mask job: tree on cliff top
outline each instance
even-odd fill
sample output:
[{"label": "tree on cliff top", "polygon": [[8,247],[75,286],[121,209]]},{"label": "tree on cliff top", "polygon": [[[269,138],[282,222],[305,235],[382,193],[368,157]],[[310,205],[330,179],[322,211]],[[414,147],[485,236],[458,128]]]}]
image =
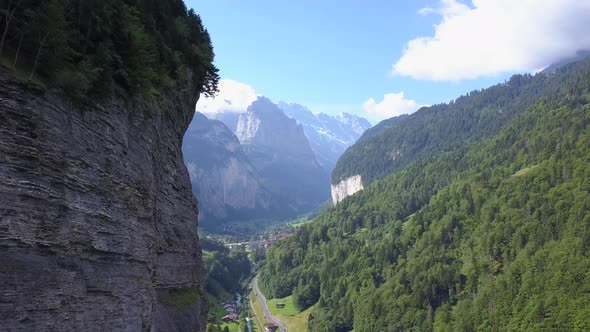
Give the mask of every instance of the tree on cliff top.
[{"label": "tree on cliff top", "polygon": [[192,9],[188,11],[182,0],[0,0],[0,55],[5,63],[9,63],[19,72],[25,72],[29,78],[39,77],[46,84],[59,87],[77,96],[96,95],[101,97],[122,89],[129,95],[155,95],[159,89],[171,86],[175,81],[190,78],[203,94],[212,95],[216,93],[219,78],[217,69],[213,63],[214,53],[209,35],[200,18]]}]

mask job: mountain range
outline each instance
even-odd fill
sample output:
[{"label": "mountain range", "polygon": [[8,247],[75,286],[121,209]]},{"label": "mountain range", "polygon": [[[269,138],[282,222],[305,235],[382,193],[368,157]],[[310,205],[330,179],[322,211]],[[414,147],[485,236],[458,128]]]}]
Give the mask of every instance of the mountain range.
[{"label": "mountain range", "polygon": [[320,113],[316,115],[302,105],[282,103],[276,104],[264,97],[260,97],[241,112],[225,112],[202,114],[197,112],[185,136],[183,147],[184,158],[193,186],[193,192],[199,201],[201,226],[207,228],[224,221],[235,221],[262,218],[289,218],[311,211],[328,199],[330,194],[329,175],[338,158],[371,124],[365,119],[345,113],[335,116]]},{"label": "mountain range", "polygon": [[352,145],[367,129],[371,128],[371,124],[365,119],[348,113],[342,113],[333,116],[324,113],[314,114],[306,107],[302,105],[294,103],[279,102],[278,107],[288,116],[294,119],[303,126],[304,132],[311,146],[321,165],[330,173],[333,169],[338,159],[350,145]]}]

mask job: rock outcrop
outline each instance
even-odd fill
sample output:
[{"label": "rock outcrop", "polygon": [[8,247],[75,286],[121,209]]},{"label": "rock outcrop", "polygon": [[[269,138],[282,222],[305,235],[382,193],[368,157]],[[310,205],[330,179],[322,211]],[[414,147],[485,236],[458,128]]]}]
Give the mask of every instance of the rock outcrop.
[{"label": "rock outcrop", "polygon": [[[280,107],[265,97],[259,97],[243,111],[230,111],[204,114],[209,118],[221,121],[235,134],[247,159],[260,177],[263,186],[271,195],[269,210],[274,219],[281,219],[293,217],[311,211],[330,199],[329,184],[329,172],[330,168],[349,143],[339,141],[339,138],[332,138],[328,129],[317,129],[327,131],[320,133],[313,128],[324,128],[322,123],[313,113],[297,104],[281,104],[290,111],[299,114],[298,118],[289,117]],[[315,136],[308,135],[307,126],[315,126],[308,132]],[[338,142],[338,146],[332,151],[334,141]],[[202,177],[208,176],[212,172],[203,172]],[[356,137],[361,134],[352,133]]]},{"label": "rock outcrop", "polygon": [[32,331],[205,331],[207,305],[204,289],[205,280],[197,234],[197,209],[181,154],[182,137],[191,120],[198,93],[191,84],[179,85],[170,93],[163,92],[160,103],[142,101],[126,102],[116,99],[90,106],[76,106],[58,92],[37,91],[18,82],[0,69],[0,230],[0,325],[3,330]]},{"label": "rock outcrop", "polygon": [[257,170],[263,181],[264,186],[269,189],[277,199],[285,205],[284,211],[293,211],[292,216],[299,213],[304,213],[316,208],[323,202],[329,198],[329,175],[318,163],[301,126],[295,120],[288,117],[273,103],[266,98],[260,97],[248,107],[247,112],[240,114],[238,123],[236,127],[236,135],[240,141],[247,156]]},{"label": "rock outcrop", "polygon": [[183,144],[183,153],[185,162],[191,178],[193,192],[200,202],[200,208],[199,219],[203,221],[203,226],[212,221],[241,216],[261,217],[267,214],[270,207],[271,195],[262,185],[260,177],[243,152],[239,140],[221,121],[207,119],[203,114],[197,112],[186,133]]},{"label": "rock outcrop", "polygon": [[306,137],[302,126],[298,124],[295,120],[288,117],[273,103],[268,98],[260,97],[250,105],[245,113],[240,114],[238,123],[237,124],[236,135],[241,143],[246,146],[251,146],[264,147],[269,149],[280,158],[287,158],[299,163],[305,163],[311,167],[320,167]]},{"label": "rock outcrop", "polygon": [[345,179],[334,185],[333,183],[331,186],[331,192],[333,204],[335,205],[337,204],[347,197],[363,189],[362,179],[360,175],[354,175],[356,176],[349,177]]}]

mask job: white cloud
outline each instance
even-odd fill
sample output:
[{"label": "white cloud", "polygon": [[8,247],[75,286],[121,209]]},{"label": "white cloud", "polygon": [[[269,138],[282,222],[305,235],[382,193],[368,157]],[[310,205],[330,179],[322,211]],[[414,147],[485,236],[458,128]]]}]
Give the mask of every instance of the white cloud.
[{"label": "white cloud", "polygon": [[[586,0],[473,0],[469,6],[454,0],[441,0],[441,7],[433,10],[441,16],[441,22],[435,26],[434,36],[417,38],[408,42],[402,56],[393,66],[393,74],[420,79],[439,81],[454,81],[496,75],[500,73],[518,71],[530,71],[545,67],[552,63],[575,55],[577,51],[590,48],[590,34],[587,29],[590,18],[590,1]],[[419,11],[420,16],[433,12],[432,8],[424,8]]]},{"label": "white cloud", "polygon": [[381,102],[376,102],[372,97],[363,103],[363,108],[369,117],[376,119],[383,119],[401,115],[402,114],[408,114],[414,112],[424,105],[420,105],[415,101],[411,99],[404,99],[404,92],[400,92],[398,93],[393,93],[385,94]]},{"label": "white cloud", "polygon": [[235,112],[245,112],[248,106],[257,99],[257,92],[250,86],[243,83],[228,79],[222,79],[219,83],[219,93],[213,98],[208,98],[203,95],[202,94],[196,106],[196,111],[204,113]]},{"label": "white cloud", "polygon": [[430,7],[424,7],[419,10],[418,13],[423,16],[427,16],[428,15],[436,12],[436,10],[434,8]]}]

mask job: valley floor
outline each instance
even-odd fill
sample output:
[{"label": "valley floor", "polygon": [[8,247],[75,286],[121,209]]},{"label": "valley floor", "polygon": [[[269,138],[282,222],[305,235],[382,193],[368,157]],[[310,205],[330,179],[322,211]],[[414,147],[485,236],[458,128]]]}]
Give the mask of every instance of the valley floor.
[{"label": "valley floor", "polygon": [[[258,275],[252,280],[252,291],[251,295],[254,295],[260,305],[260,310],[256,310],[255,313],[259,321],[263,319],[269,323],[279,327],[280,332],[287,332],[287,328],[283,322],[273,315],[269,309],[267,301],[265,297],[262,293],[258,287]],[[250,298],[253,300],[253,297]]]},{"label": "valley floor", "polygon": [[[307,322],[310,314],[314,308],[313,306],[303,311],[298,310],[292,297],[278,298],[267,300],[266,299],[260,290],[258,290],[259,294],[263,295],[263,299],[258,297],[255,289],[257,280],[257,277],[252,283],[252,290],[250,293],[250,305],[254,316],[253,320],[258,323],[252,325],[258,325],[259,328],[263,328],[264,325],[268,323],[265,313],[265,308],[275,319],[280,321],[288,331],[298,332],[307,330]],[[279,308],[278,304],[283,304],[284,306]],[[262,299],[266,300],[264,305]]]}]

